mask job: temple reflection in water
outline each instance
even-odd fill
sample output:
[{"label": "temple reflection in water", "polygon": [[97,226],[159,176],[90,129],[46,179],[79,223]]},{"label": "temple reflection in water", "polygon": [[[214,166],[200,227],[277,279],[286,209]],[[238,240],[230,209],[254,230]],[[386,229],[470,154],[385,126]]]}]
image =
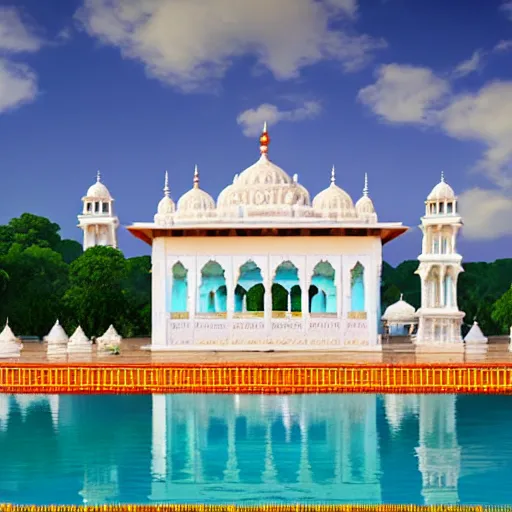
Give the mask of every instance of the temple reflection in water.
[{"label": "temple reflection in water", "polygon": [[[62,496],[63,503],[84,503],[91,505],[116,502],[161,503],[170,502],[181,503],[284,502],[369,503],[404,502],[420,504],[455,504],[460,502],[459,479],[492,470],[492,461],[483,468],[478,455],[484,448],[480,441],[489,438],[477,427],[468,443],[467,430],[463,452],[466,457],[465,470],[461,469],[461,455],[456,426],[456,395],[354,395],[346,394],[273,396],[245,395],[182,395],[126,396],[124,397],[36,395],[0,396],[0,449],[3,459],[0,481],[0,501],[42,503],[51,503]],[[67,489],[55,495],[60,483]],[[486,449],[487,459],[497,456]],[[503,478],[507,473],[501,461]],[[506,451],[499,451],[508,460]]]}]

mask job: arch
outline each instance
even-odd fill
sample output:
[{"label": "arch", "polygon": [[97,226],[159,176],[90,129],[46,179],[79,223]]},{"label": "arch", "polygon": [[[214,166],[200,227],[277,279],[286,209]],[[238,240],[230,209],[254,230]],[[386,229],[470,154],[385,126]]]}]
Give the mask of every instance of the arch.
[{"label": "arch", "polygon": [[300,300],[301,290],[298,274],[298,268],[290,261],[288,260],[281,263],[276,269],[273,280],[272,289],[272,311],[302,312],[302,305]]},{"label": "arch", "polygon": [[337,309],[336,298],[337,291],[335,283],[335,270],[329,261],[321,261],[314,267],[309,291],[309,311],[312,313],[326,313],[335,314]]},{"label": "arch", "polygon": [[358,261],[351,271],[351,312],[365,312],[365,291],[364,266]]},{"label": "arch", "polygon": [[264,297],[265,289],[263,283],[263,279],[260,267],[253,260],[249,260],[239,267],[239,277],[235,289],[235,312],[264,312]]},{"label": "arch", "polygon": [[199,287],[198,308],[198,313],[203,314],[222,313],[226,313],[226,299],[227,295],[226,290],[226,286],[225,271],[218,262],[210,260],[201,268],[201,283]]},{"label": "arch", "polygon": [[440,307],[441,303],[440,273],[440,269],[436,264],[430,268],[425,282],[427,297],[427,307]]},{"label": "arch", "polygon": [[171,303],[170,312],[188,312],[188,279],[187,277],[188,271],[180,261],[177,261],[172,268],[172,282]]}]

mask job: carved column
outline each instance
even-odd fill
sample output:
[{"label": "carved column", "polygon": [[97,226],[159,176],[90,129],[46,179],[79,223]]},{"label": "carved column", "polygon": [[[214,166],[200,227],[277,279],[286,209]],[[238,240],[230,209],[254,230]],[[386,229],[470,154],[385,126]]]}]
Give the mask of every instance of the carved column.
[{"label": "carved column", "polygon": [[167,324],[168,324],[166,312],[166,257],[165,238],[159,237],[153,240],[152,251],[152,346],[163,346],[167,344]]},{"label": "carved column", "polygon": [[197,255],[189,258],[190,263],[190,267],[188,270],[187,279],[188,277],[188,303],[189,321],[192,328],[193,336],[195,341],[195,318],[197,306],[197,302],[198,272],[201,272],[198,269]]},{"label": "carved column", "polygon": [[167,420],[166,395],[154,394],[152,397],[152,463],[151,461],[152,475],[158,480],[166,480],[167,474]]},{"label": "carved column", "polygon": [[307,327],[307,323],[309,318],[309,281],[310,277],[308,274],[308,261],[306,257],[302,257],[302,263],[299,267],[299,279],[301,290],[301,306],[303,329],[306,334]]},{"label": "carved column", "polygon": [[440,267],[439,278],[439,292],[440,296],[439,299],[439,305],[442,307],[446,306],[445,305],[445,285],[444,280],[446,272],[446,269],[444,265]]},{"label": "carved column", "polygon": [[266,259],[266,267],[264,270],[264,275],[263,275],[265,291],[264,300],[264,313],[265,329],[267,337],[271,337],[272,307],[272,281],[273,275],[272,270],[270,267],[270,259],[269,255]]},{"label": "carved column", "polygon": [[335,268],[335,275],[336,297],[336,309],[337,317],[341,319],[342,315],[344,311],[343,304],[343,292],[344,294],[343,285],[343,258],[339,257],[338,261],[337,268]]}]

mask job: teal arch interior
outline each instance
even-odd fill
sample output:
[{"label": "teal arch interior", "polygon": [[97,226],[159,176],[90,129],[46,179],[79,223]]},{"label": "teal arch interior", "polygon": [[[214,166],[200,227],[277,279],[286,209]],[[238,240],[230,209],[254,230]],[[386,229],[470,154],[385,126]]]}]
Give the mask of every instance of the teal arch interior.
[{"label": "teal arch interior", "polygon": [[187,276],[188,272],[181,262],[176,262],[172,268],[172,286],[170,310],[172,312],[187,312],[188,284]]},{"label": "teal arch interior", "polygon": [[291,312],[302,312],[301,301],[301,290],[298,275],[298,270],[293,263],[289,261],[285,261],[278,266],[276,270],[272,286],[272,311],[288,311],[288,297],[290,294],[291,302]]},{"label": "teal arch interior", "polygon": [[444,293],[445,297],[444,297],[446,306],[451,306],[453,301],[452,286],[453,281],[452,277],[450,273],[447,273],[445,277],[444,284]]},{"label": "teal arch interior", "polygon": [[356,312],[361,312],[365,311],[364,266],[358,261],[351,271],[351,311]]},{"label": "teal arch interior", "polygon": [[201,282],[199,287],[198,306],[197,313],[218,313],[227,311],[227,291],[224,270],[218,262],[210,261],[205,264],[201,270]]},{"label": "teal arch interior", "polygon": [[336,313],[336,298],[335,271],[331,264],[325,260],[317,264],[314,269],[310,287],[309,288],[309,311],[312,313]]},{"label": "teal arch interior", "polygon": [[246,311],[251,312],[260,312],[264,311],[264,297],[265,289],[263,283],[263,279],[260,268],[250,259],[240,267],[240,274],[237,285],[235,289],[235,297],[234,312],[241,312]]}]

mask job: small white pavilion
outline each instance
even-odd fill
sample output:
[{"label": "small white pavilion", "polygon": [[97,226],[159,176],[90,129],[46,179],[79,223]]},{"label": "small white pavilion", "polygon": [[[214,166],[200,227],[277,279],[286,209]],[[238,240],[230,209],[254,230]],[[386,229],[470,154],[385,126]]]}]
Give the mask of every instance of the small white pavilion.
[{"label": "small white pavilion", "polygon": [[392,336],[405,336],[411,334],[418,321],[415,308],[404,300],[402,293],[399,300],[388,307],[382,317],[383,323],[384,321],[385,332]]}]

